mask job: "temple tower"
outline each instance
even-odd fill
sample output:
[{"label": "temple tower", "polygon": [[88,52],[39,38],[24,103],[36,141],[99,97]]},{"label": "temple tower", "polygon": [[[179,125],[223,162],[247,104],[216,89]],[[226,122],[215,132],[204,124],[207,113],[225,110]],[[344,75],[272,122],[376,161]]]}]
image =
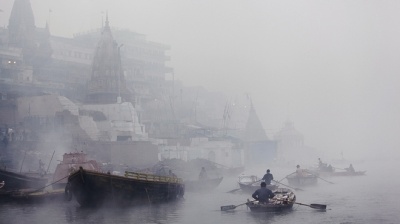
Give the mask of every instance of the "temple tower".
[{"label": "temple tower", "polygon": [[88,84],[88,91],[87,98],[89,103],[107,104],[114,103],[120,103],[122,99],[126,101],[128,96],[126,86],[125,80],[122,69],[120,54],[120,50],[122,46],[117,44],[112,35],[107,15],[100,40],[95,50],[92,67],[91,78]]},{"label": "temple tower", "polygon": [[10,16],[9,20],[8,29],[8,42],[10,47],[23,48],[24,60],[28,61],[32,58],[35,53],[36,48],[35,39],[35,32],[36,28],[32,8],[29,0],[15,0],[13,6]]}]

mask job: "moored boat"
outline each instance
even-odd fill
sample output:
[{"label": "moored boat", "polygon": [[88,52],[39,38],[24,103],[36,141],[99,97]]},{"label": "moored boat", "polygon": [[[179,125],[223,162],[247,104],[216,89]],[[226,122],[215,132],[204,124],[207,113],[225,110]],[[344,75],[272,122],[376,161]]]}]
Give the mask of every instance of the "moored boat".
[{"label": "moored boat", "polygon": [[[252,175],[241,175],[240,177],[239,175],[239,179],[238,183],[241,190],[248,193],[253,193],[258,189],[260,188],[260,183],[261,185],[262,180],[257,177],[258,176]],[[266,187],[271,190],[276,190],[278,187],[278,185],[276,185],[270,184],[272,185],[267,185]]]},{"label": "moored boat", "polygon": [[133,205],[137,203],[154,203],[173,200],[184,196],[184,185],[182,179],[174,177],[160,176],[149,174],[130,172],[125,172],[125,176],[120,176],[107,173],[102,173],[81,168],[70,175],[68,181],[65,191],[69,199],[71,199],[72,194],[81,206],[97,206],[102,205],[106,202],[119,206],[124,205]]},{"label": "moored boat", "polygon": [[223,179],[223,177],[218,177],[218,178],[199,180],[184,180],[185,190],[190,191],[202,191],[211,190],[217,188],[222,181]]},{"label": "moored boat", "polygon": [[254,212],[278,212],[288,210],[290,210],[296,202],[296,197],[294,193],[294,192],[289,189],[285,188],[279,188],[273,191],[275,195],[273,198],[269,200],[269,203],[265,204],[260,203],[257,201],[248,201],[246,204],[251,211]]},{"label": "moored boat", "polygon": [[18,173],[2,169],[0,169],[0,180],[2,181],[3,185],[1,189],[1,191],[12,191],[24,189],[39,189],[44,187],[48,181],[48,179],[40,176],[33,176],[21,173]]},{"label": "moored boat", "polygon": [[304,173],[304,171],[302,175],[298,175],[297,173],[293,173],[285,177],[288,181],[288,184],[292,186],[298,186],[296,187],[303,186],[307,186],[316,185],[318,181],[318,176],[314,174],[310,173]]}]

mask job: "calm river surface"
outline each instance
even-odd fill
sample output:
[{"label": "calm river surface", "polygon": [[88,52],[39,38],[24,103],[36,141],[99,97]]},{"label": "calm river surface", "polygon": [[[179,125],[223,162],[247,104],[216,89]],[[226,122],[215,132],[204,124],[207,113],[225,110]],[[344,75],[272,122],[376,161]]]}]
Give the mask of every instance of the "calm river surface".
[{"label": "calm river surface", "polygon": [[[225,178],[219,187],[212,191],[203,193],[186,192],[183,200],[165,204],[123,208],[101,208],[95,209],[81,208],[76,201],[66,202],[54,202],[46,204],[30,204],[4,203],[0,204],[0,223],[27,223],[31,224],[40,223],[74,223],[78,224],[89,223],[103,224],[112,223],[175,223],[179,224],[212,223],[242,224],[247,223],[348,223],[400,223],[400,192],[399,176],[394,168],[398,165],[394,163],[368,164],[354,164],[356,170],[367,170],[367,176],[351,177],[322,177],[335,184],[331,184],[321,179],[316,187],[301,188],[305,191],[296,191],[297,202],[308,204],[315,203],[327,205],[328,211],[321,211],[302,205],[295,205],[292,211],[281,213],[252,213],[244,205],[228,212],[220,211],[220,205],[237,205],[245,202],[251,196],[247,194],[235,193],[226,193],[227,191],[238,188],[235,177]],[[269,167],[274,175],[275,179],[279,180],[295,170]],[[261,176],[265,173],[265,168],[245,171],[249,174],[254,174]],[[286,179],[281,182],[287,184]]]}]

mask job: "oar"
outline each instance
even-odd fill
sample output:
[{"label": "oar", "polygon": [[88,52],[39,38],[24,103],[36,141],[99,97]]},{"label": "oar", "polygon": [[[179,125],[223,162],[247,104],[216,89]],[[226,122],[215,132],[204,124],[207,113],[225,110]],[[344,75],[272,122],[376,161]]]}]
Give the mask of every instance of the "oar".
[{"label": "oar", "polygon": [[280,180],[278,181],[280,182],[289,176],[297,172],[292,172],[294,173],[291,173],[287,175],[283,178]]},{"label": "oar", "polygon": [[319,176],[314,174],[307,171],[304,171],[310,174],[314,175],[318,178],[327,182],[331,184],[335,184],[334,183],[324,179],[320,177]]},{"label": "oar", "polygon": [[236,188],[238,189],[234,189],[227,192],[225,193],[232,193],[237,191],[241,189],[242,188]]},{"label": "oar", "polygon": [[229,205],[221,206],[221,211],[233,210],[234,209],[240,206],[247,204],[249,202],[256,201],[254,200],[250,201],[240,204],[236,205]]},{"label": "oar", "polygon": [[303,189],[292,187],[288,185],[286,185],[278,181],[272,180],[273,181],[284,186],[291,188],[295,190],[301,191],[305,191]]},{"label": "oar", "polygon": [[326,210],[327,205],[319,204],[306,204],[295,202],[293,203],[306,206],[316,209]]}]

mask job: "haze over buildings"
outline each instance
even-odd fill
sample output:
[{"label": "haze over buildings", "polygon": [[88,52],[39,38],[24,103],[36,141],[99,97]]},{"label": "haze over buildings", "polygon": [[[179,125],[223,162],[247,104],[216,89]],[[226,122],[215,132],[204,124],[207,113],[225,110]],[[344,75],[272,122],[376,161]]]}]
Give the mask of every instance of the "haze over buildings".
[{"label": "haze over buildings", "polygon": [[[199,85],[214,91],[224,91],[234,98],[246,94],[250,95],[267,135],[277,132],[287,120],[293,121],[296,127],[303,135],[307,144],[338,157],[343,150],[344,155],[355,159],[372,158],[379,154],[398,155],[396,151],[400,142],[398,135],[400,127],[399,76],[398,52],[400,48],[399,15],[400,2],[394,1],[337,1],[333,2],[323,1],[280,1],[276,2],[208,1],[193,2],[171,1],[118,1],[118,3],[106,1],[88,1],[31,0],[37,27],[44,27],[48,21],[50,32],[55,35],[71,37],[75,34],[99,28],[107,11],[110,19],[115,26],[144,34],[151,40],[171,46],[169,67],[173,68],[174,79],[180,80],[187,85]],[[7,26],[13,0],[1,0],[0,26]]]}]

